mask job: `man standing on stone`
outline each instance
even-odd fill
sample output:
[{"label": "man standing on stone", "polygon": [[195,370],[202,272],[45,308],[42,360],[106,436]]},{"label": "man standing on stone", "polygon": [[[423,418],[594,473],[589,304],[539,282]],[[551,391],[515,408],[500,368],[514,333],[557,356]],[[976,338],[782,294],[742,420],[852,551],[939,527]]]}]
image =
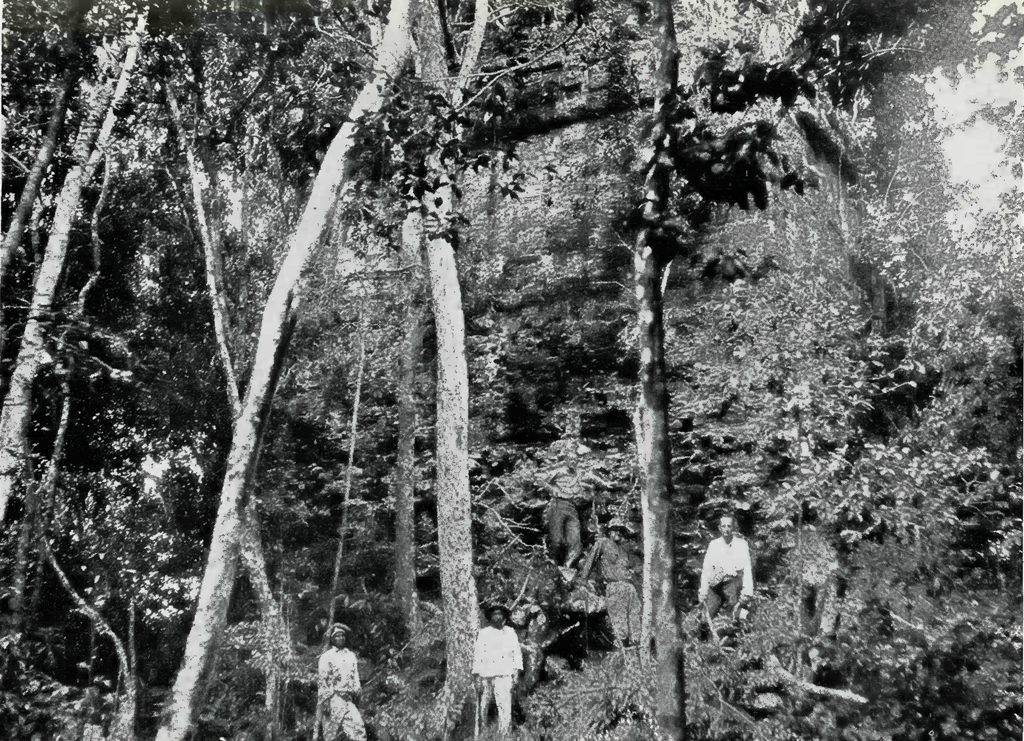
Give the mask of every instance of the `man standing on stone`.
[{"label": "man standing on stone", "polygon": [[548,533],[548,543],[549,553],[558,566],[566,570],[570,569],[582,553],[581,526],[577,505],[582,502],[593,504],[595,496],[587,491],[587,487],[592,486],[610,487],[609,483],[592,472],[584,472],[574,463],[570,463],[556,471],[549,484],[551,498],[545,510],[545,517]]},{"label": "man standing on stone", "polygon": [[341,623],[336,623],[328,630],[328,637],[331,645],[321,656],[318,667],[318,692],[314,739],[321,741],[366,741],[366,732],[362,718],[354,702],[360,693],[360,684],[356,655],[344,646],[349,628]]},{"label": "man standing on stone", "polygon": [[473,670],[475,678],[478,701],[476,722],[478,729],[486,720],[492,697],[497,707],[499,731],[508,731],[511,722],[512,690],[523,668],[523,660],[519,641],[515,629],[506,624],[510,617],[509,611],[501,605],[492,605],[486,612],[488,624],[480,630],[475,644]]},{"label": "man standing on stone", "polygon": [[641,605],[635,585],[630,556],[623,547],[623,536],[630,531],[624,519],[615,516],[609,524],[607,537],[599,538],[580,568],[573,583],[586,581],[595,564],[605,587],[606,608],[616,641],[621,647],[639,644]]},{"label": "man standing on stone", "polygon": [[719,528],[721,536],[710,543],[704,559],[699,590],[699,599],[706,604],[708,620],[713,620],[723,606],[732,609],[732,618],[737,621],[743,617],[743,608],[753,596],[753,583],[750,553],[747,542],[736,533],[735,519],[731,514],[720,517]]}]

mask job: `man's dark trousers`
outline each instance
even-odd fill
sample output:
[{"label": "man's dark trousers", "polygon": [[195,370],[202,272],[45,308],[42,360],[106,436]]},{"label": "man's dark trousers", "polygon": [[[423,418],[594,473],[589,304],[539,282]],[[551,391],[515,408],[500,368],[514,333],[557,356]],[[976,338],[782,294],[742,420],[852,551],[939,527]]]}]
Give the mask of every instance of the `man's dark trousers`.
[{"label": "man's dark trousers", "polygon": [[742,590],[742,575],[737,575],[726,579],[709,589],[706,601],[709,616],[713,619],[724,605],[733,608],[738,604]]}]

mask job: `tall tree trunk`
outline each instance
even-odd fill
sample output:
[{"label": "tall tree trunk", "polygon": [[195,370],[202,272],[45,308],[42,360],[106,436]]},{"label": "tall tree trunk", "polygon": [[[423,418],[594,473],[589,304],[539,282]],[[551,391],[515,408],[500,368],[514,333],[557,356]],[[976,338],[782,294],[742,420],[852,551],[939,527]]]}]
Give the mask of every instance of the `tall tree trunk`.
[{"label": "tall tree trunk", "polygon": [[[641,454],[643,481],[641,496],[644,542],[642,645],[643,655],[653,673],[656,706],[659,724],[673,738],[681,737],[683,722],[683,685],[681,639],[675,588],[671,458],[668,418],[669,399],[665,377],[663,315],[660,279],[663,266],[656,257],[637,258],[637,294],[639,299],[640,386],[644,450]],[[640,254],[649,253],[650,249],[638,244]]]},{"label": "tall tree trunk", "polygon": [[[447,670],[445,697],[440,704],[448,712],[459,712],[470,689],[474,643],[478,627],[477,592],[472,570],[471,501],[468,470],[468,376],[465,349],[465,328],[460,285],[452,243],[443,238],[431,238],[427,245],[427,264],[437,336],[436,475],[434,490],[437,503],[438,535],[442,597],[444,606]],[[434,194],[451,197],[451,187]]]},{"label": "tall tree trunk", "polygon": [[671,144],[672,130],[666,117],[678,84],[678,55],[671,0],[655,0],[653,9],[658,63],[652,144],[645,177],[643,215],[645,226],[637,238],[635,256],[640,362],[640,394],[638,450],[642,480],[641,498],[644,538],[642,657],[652,675],[656,715],[661,729],[669,738],[678,739],[685,734],[684,678],[680,623],[675,590],[671,458],[668,422],[669,398],[665,374],[662,281],[664,272],[675,251],[675,246],[662,227],[668,216],[673,168],[664,153]]},{"label": "tall tree trunk", "polygon": [[[242,410],[238,386],[227,337],[227,309],[223,289],[221,263],[222,223],[211,219],[204,202],[204,187],[212,180],[200,165],[192,140],[184,128],[177,100],[168,83],[164,87],[173,125],[181,148],[185,155],[189,172],[196,217],[204,250],[205,272],[208,296],[211,304],[216,342],[226,379],[225,383],[233,418],[237,420]],[[221,209],[213,209],[219,213]]]},{"label": "tall tree trunk", "polygon": [[[18,249],[38,195],[40,186],[57,146],[60,131],[66,116],[70,94],[81,73],[81,65],[78,58],[66,61],[66,70],[54,101],[50,119],[39,150],[27,177],[19,202],[0,249],[0,285],[6,277],[10,264],[10,260]],[[80,33],[82,23],[92,7],[92,3],[74,3],[66,20],[66,34],[72,37]],[[3,344],[3,335],[0,329],[0,349]],[[80,55],[80,49],[75,48],[73,55]]]},{"label": "tall tree trunk", "polygon": [[115,57],[125,54],[115,86],[100,83],[96,86],[87,107],[72,154],[74,164],[68,173],[57,200],[53,224],[43,260],[36,276],[33,297],[15,367],[0,418],[0,523],[4,519],[7,503],[14,492],[21,475],[27,446],[27,432],[32,409],[32,391],[37,374],[48,358],[45,346],[47,326],[51,317],[61,276],[64,270],[70,233],[79,207],[82,189],[91,179],[103,156],[115,121],[117,103],[126,92],[130,74],[136,60],[139,38],[145,27],[146,14],[140,14],[136,33],[119,43]]},{"label": "tall tree trunk", "polygon": [[409,51],[409,0],[392,2],[387,28],[379,48],[373,79],[364,86],[353,105],[348,121],[343,125],[329,147],[299,223],[289,243],[288,251],[266,304],[244,409],[236,424],[210,550],[201,585],[196,614],[186,643],[185,654],[173,688],[169,715],[157,734],[158,741],[184,741],[190,729],[213,648],[223,629],[236,569],[240,530],[248,489],[274,392],[299,307],[299,283],[313,247],[319,240],[329,213],[347,173],[346,165],[355,134],[355,122],[380,108],[382,92],[399,71]]},{"label": "tall tree trunk", "polygon": [[[465,346],[465,326],[460,285],[452,235],[455,190],[437,155],[430,158],[430,168],[437,174],[439,185],[425,200],[427,237],[426,260],[437,337],[436,464],[435,493],[438,515],[438,541],[445,624],[447,675],[444,690],[437,706],[446,732],[462,708],[472,684],[473,647],[479,624],[476,586],[472,571],[471,497],[468,470],[468,376]],[[427,80],[443,79],[446,69],[441,19],[437,4],[425,1],[419,19],[422,32],[419,39],[421,70]],[[459,75],[447,94],[455,109],[461,104],[463,90],[476,67],[489,12],[487,0],[477,0],[474,23],[463,57]]]},{"label": "tall tree trunk", "polygon": [[21,519],[12,582],[11,610],[12,614],[12,629],[16,632],[20,630],[25,618],[25,599],[30,561],[30,554],[33,534],[37,529],[39,518],[39,495],[36,487],[31,483],[26,487],[25,496],[25,509]]},{"label": "tall tree trunk", "polygon": [[8,268],[13,255],[18,249],[31,215],[32,208],[38,194],[40,186],[58,143],[59,133],[65,118],[71,90],[78,76],[74,69],[69,69],[65,74],[56,95],[47,128],[33,164],[26,179],[18,204],[0,250],[0,284],[6,277]]},{"label": "tall tree trunk", "polygon": [[[47,525],[44,521],[40,487],[30,482],[25,489],[25,514],[22,520],[17,549],[13,579],[12,612],[15,629],[20,628],[25,617],[25,598],[30,554],[33,533],[38,541],[46,536]],[[86,282],[80,290],[74,306],[69,312],[70,324],[79,321],[84,316],[86,300],[101,277],[102,245],[99,235],[99,224],[116,168],[116,160],[112,157],[107,159],[100,194],[94,207],[91,222],[92,270]],[[65,404],[63,409],[54,450],[61,450],[68,422],[67,417],[69,405]],[[69,360],[66,366],[61,369],[62,385],[65,397],[70,397],[69,380],[73,371],[73,360]],[[42,488],[47,500],[53,500],[55,485]],[[63,346],[68,334],[66,329],[61,335],[59,344]],[[54,471],[54,463],[51,458],[50,468]],[[52,507],[46,506],[45,511],[52,512]]]},{"label": "tall tree trunk", "polygon": [[418,273],[422,239],[422,220],[419,214],[411,213],[403,225],[403,249],[407,255],[407,263],[417,269],[406,310],[405,323],[406,332],[402,352],[400,375],[398,381],[398,446],[395,485],[396,528],[395,551],[395,578],[394,589],[408,632],[413,634],[419,627],[415,581],[415,449],[417,418],[416,377],[423,340],[423,309],[421,301],[421,279]]},{"label": "tall tree trunk", "polygon": [[[222,220],[213,216],[222,212],[220,208],[206,209],[204,189],[217,179],[210,177],[208,159],[200,160],[191,139],[184,128],[177,100],[169,86],[165,86],[166,97],[174,128],[188,168],[197,222],[204,251],[207,292],[211,307],[216,343],[224,372],[227,397],[233,420],[237,421],[242,413],[241,401],[227,336],[227,305],[221,268]],[[259,522],[254,499],[249,499],[240,540],[240,554],[259,603],[264,641],[272,653],[265,674],[265,706],[269,725],[267,730],[269,738],[275,738],[279,732],[277,720],[282,671],[290,656],[290,639],[279,607],[272,592],[259,530]]]}]

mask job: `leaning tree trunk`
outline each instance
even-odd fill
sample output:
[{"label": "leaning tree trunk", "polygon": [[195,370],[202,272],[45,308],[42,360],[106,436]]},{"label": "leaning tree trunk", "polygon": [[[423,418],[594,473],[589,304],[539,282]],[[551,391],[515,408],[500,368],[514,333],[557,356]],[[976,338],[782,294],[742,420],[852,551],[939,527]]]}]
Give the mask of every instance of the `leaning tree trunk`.
[{"label": "leaning tree trunk", "polygon": [[216,343],[225,377],[225,384],[233,419],[237,419],[242,411],[241,400],[227,337],[227,307],[223,289],[223,279],[220,268],[223,223],[218,219],[214,220],[208,213],[204,198],[204,187],[209,185],[212,179],[201,165],[191,138],[185,130],[177,100],[169,84],[165,83],[164,88],[174,130],[185,157],[189,173],[197,224],[204,252],[207,293],[211,305]]},{"label": "leaning tree trunk", "polygon": [[671,0],[654,0],[654,19],[658,55],[657,90],[651,146],[644,187],[643,217],[645,226],[637,238],[635,260],[640,361],[639,458],[643,482],[641,492],[644,539],[642,656],[652,675],[656,715],[661,729],[671,739],[681,738],[685,733],[684,679],[680,624],[675,589],[670,437],[668,425],[669,399],[665,371],[662,284],[663,274],[676,249],[664,228],[671,194],[672,168],[665,151],[670,147],[673,133],[666,116],[677,88],[678,58]]},{"label": "leaning tree trunk", "polygon": [[413,212],[406,219],[403,229],[403,249],[408,255],[407,262],[415,271],[405,316],[405,332],[398,385],[398,445],[395,480],[396,533],[395,542],[395,575],[394,590],[408,633],[413,634],[419,627],[415,581],[415,449],[417,418],[416,377],[423,342],[423,308],[421,304],[421,278],[419,270],[422,235],[422,221],[419,214]]},{"label": "leaning tree trunk", "polygon": [[[22,627],[25,616],[25,598],[31,546],[46,536],[40,487],[29,481],[24,494],[24,511],[16,554],[11,602],[12,622],[16,630]],[[84,316],[86,301],[101,277],[102,253],[102,244],[99,234],[99,224],[116,168],[116,158],[110,157],[106,161],[101,191],[93,210],[91,222],[91,233],[93,265],[91,273],[80,291],[73,307],[68,313],[71,325],[80,322]],[[55,451],[62,449],[63,443],[62,435],[66,433],[69,404],[65,404],[54,447]],[[70,395],[67,385],[73,372],[73,361],[69,361],[62,371],[65,398]],[[41,487],[47,499],[53,499],[55,485]],[[50,462],[50,471],[55,474],[58,457],[55,453]],[[59,344],[65,343],[68,331],[61,333]]]},{"label": "leaning tree trunk", "polygon": [[116,58],[124,50],[125,60],[117,77],[116,87],[98,83],[88,104],[72,153],[73,164],[66,177],[57,201],[53,223],[42,263],[36,275],[33,296],[21,344],[0,418],[0,523],[4,519],[7,503],[14,492],[21,475],[27,449],[27,432],[32,409],[32,392],[36,376],[48,358],[45,347],[46,329],[50,321],[66,259],[70,235],[79,207],[82,189],[91,179],[102,158],[114,125],[117,103],[126,92],[129,77],[137,56],[139,37],[144,30],[145,14],[140,16],[136,34],[121,42]]},{"label": "leaning tree trunk", "polygon": [[[165,91],[173,126],[188,166],[197,224],[204,250],[207,292],[213,317],[214,334],[225,377],[226,392],[233,421],[238,421],[243,411],[227,335],[227,309],[222,272],[220,268],[223,220],[212,215],[222,212],[220,208],[206,209],[204,190],[216,181],[198,156],[192,141],[185,129],[177,100],[168,84]],[[259,602],[263,640],[270,654],[265,671],[265,709],[268,715],[267,739],[279,736],[278,712],[283,670],[288,662],[291,649],[287,629],[279,606],[272,593],[259,528],[255,500],[249,499],[240,537],[240,555]]]},{"label": "leaning tree trunk", "polygon": [[[71,92],[81,73],[80,49],[74,51],[75,59],[67,60],[67,68],[56,96],[47,129],[32,167],[29,172],[16,209],[0,249],[0,284],[6,278],[11,259],[18,248],[26,227],[30,222],[32,212],[40,187],[58,143],[59,133],[65,119]],[[74,37],[80,33],[82,23],[92,7],[92,3],[81,3],[74,6],[66,24],[68,36]],[[4,342],[0,333],[0,349]]]},{"label": "leaning tree trunk", "polygon": [[39,188],[57,146],[59,134],[65,118],[71,90],[77,77],[76,71],[69,69],[65,74],[56,96],[47,129],[31,169],[28,174],[16,209],[0,250],[0,284],[6,277],[12,255],[17,251],[30,218],[33,205],[38,194]]},{"label": "leaning tree trunk", "polygon": [[168,717],[157,733],[158,741],[183,741],[187,738],[213,650],[226,622],[227,607],[236,572],[240,530],[247,501],[247,493],[264,428],[299,307],[299,282],[314,245],[318,242],[330,210],[345,179],[348,156],[356,131],[356,122],[380,108],[382,92],[399,71],[410,45],[408,0],[393,1],[387,27],[380,46],[373,79],[364,86],[354,103],[347,122],[343,125],[329,147],[307,203],[264,310],[262,324],[245,404],[235,427],[211,545],[201,585],[196,614],[186,642],[185,655],[173,688]]}]

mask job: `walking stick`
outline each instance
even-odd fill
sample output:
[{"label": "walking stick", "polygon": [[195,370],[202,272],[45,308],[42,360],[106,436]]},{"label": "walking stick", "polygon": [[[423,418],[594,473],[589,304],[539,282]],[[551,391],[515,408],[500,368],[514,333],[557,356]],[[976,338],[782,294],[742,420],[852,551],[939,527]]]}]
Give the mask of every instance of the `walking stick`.
[{"label": "walking stick", "polygon": [[315,714],[313,729],[313,737],[314,741],[322,741],[322,722],[324,715],[324,706],[320,703],[318,703]]},{"label": "walking stick", "polygon": [[480,726],[480,691],[474,682],[474,687],[473,689],[475,701],[474,706],[474,741],[475,741],[479,738]]}]

